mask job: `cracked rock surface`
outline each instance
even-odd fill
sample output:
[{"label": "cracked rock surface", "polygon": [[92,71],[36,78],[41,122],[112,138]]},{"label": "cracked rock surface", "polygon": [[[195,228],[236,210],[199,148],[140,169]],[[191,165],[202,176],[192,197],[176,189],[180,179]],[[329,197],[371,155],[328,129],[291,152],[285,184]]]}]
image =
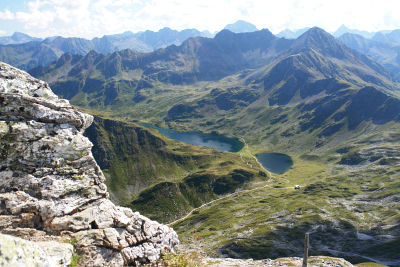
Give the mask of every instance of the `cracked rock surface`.
[{"label": "cracked rock surface", "polygon": [[110,266],[137,265],[156,262],[163,251],[173,251],[179,242],[175,231],[167,226],[157,223],[127,208],[116,206],[109,200],[104,176],[91,154],[92,143],[81,133],[92,123],[93,117],[73,108],[67,100],[60,99],[54,94],[46,83],[32,77],[28,74],[4,63],[0,63],[0,232],[12,232],[12,229],[34,229],[52,236],[68,236],[76,241],[75,248],[85,266]]}]

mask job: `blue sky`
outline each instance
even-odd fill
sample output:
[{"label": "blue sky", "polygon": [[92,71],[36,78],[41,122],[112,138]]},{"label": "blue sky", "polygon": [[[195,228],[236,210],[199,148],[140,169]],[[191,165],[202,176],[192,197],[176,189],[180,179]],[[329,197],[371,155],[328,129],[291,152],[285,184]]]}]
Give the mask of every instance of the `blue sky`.
[{"label": "blue sky", "polygon": [[2,0],[4,1],[0,1],[0,10],[8,9],[16,11],[17,10],[23,10],[25,5],[26,5],[26,1],[24,0],[13,0],[15,1],[9,0]]},{"label": "blue sky", "polygon": [[135,32],[148,29],[155,30],[165,27],[181,30],[187,28],[196,28],[200,30],[219,31],[226,25],[240,19],[248,21],[256,25],[259,29],[267,28],[276,34],[285,28],[294,29],[317,26],[333,33],[342,23],[351,28],[370,31],[400,29],[400,0],[394,0],[259,0],[0,0],[0,35],[10,35],[16,31],[24,32],[33,36],[44,37],[59,35],[91,38],[111,34],[119,33],[129,30]]}]

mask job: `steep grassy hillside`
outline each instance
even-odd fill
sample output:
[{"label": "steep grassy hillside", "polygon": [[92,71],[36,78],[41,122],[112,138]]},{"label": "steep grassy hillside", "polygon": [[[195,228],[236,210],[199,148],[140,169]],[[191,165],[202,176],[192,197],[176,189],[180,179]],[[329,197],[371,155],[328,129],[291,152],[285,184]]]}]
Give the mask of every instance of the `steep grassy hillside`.
[{"label": "steep grassy hillside", "polygon": [[263,171],[253,157],[244,155],[217,151],[212,149],[193,146],[165,138],[155,131],[131,123],[95,117],[94,123],[86,130],[85,134],[94,144],[92,151],[95,158],[107,178],[106,182],[114,202],[129,206],[154,219],[165,222],[171,221],[185,214],[195,207],[246,186],[252,182],[268,179],[268,175]]}]

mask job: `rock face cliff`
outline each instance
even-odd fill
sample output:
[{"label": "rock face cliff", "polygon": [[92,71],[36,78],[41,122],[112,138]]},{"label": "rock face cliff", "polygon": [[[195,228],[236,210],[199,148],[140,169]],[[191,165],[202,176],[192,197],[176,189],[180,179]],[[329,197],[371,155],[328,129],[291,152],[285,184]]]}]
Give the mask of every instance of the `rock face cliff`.
[{"label": "rock face cliff", "polygon": [[75,251],[81,256],[81,260],[87,266],[112,266],[135,265],[156,262],[163,251],[173,251],[178,242],[177,235],[174,230],[151,220],[129,209],[114,205],[109,199],[103,176],[91,153],[92,143],[81,134],[92,122],[92,117],[74,109],[67,100],[60,99],[54,94],[46,83],[6,64],[0,62],[0,230],[4,233],[17,233],[28,236],[57,237],[64,236],[74,240]]}]

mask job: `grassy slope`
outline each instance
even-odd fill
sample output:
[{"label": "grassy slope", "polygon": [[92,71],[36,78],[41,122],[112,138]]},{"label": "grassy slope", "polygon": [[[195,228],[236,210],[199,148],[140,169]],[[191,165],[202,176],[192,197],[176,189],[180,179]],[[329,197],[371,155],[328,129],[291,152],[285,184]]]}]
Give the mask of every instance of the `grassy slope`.
[{"label": "grassy slope", "polygon": [[[333,255],[333,250],[338,251],[338,256],[344,257],[353,262],[370,261],[362,255],[389,262],[394,261],[400,253],[397,243],[399,239],[399,204],[396,200],[400,190],[400,170],[399,159],[400,153],[389,155],[396,160],[396,164],[381,165],[378,153],[362,154],[376,157],[375,163],[362,166],[358,165],[350,166],[336,164],[341,157],[338,153],[327,153],[319,157],[303,159],[304,157],[294,156],[294,164],[291,170],[282,175],[274,175],[272,182],[261,185],[251,193],[243,192],[204,208],[188,218],[174,225],[184,243],[197,246],[202,245],[209,252],[231,257],[272,258],[293,255],[301,256],[305,231],[311,233],[311,255]],[[367,147],[375,149],[396,144],[397,149],[400,140],[388,137],[386,141],[375,145],[374,138],[363,140],[364,145],[354,144],[359,151]],[[357,239],[357,231],[374,237],[365,241]],[[293,189],[294,184],[300,184],[302,188],[298,190]],[[384,235],[393,235],[389,239]],[[331,156],[337,157],[334,161]]]},{"label": "grassy slope", "polygon": [[243,187],[250,182],[268,179],[253,157],[248,157],[233,153],[222,152],[207,148],[193,146],[165,138],[155,131],[130,123],[96,117],[94,123],[84,132],[94,144],[92,152],[107,178],[106,183],[110,190],[112,199],[119,204],[129,206],[145,215],[163,222],[171,221],[187,213],[193,208]]},{"label": "grassy slope", "polygon": [[[391,199],[400,191],[399,141],[398,126],[395,122],[373,129],[368,126],[362,126],[356,131],[358,136],[337,142],[333,139],[321,147],[316,147],[311,151],[297,150],[295,145],[291,148],[286,146],[288,141],[296,145],[296,140],[277,138],[277,142],[266,147],[251,144],[237,154],[216,152],[209,149],[190,146],[163,138],[156,133],[149,130],[156,137],[165,142],[163,147],[150,146],[150,150],[156,147],[156,151],[165,151],[166,157],[158,162],[156,166],[177,166],[171,169],[164,169],[162,178],[158,177],[149,187],[134,197],[133,208],[153,218],[166,222],[171,221],[185,214],[194,207],[219,197],[209,185],[215,185],[215,180],[223,178],[232,178],[232,172],[239,167],[249,172],[249,165],[243,164],[240,154],[255,167],[253,153],[265,151],[286,151],[293,157],[294,163],[293,168],[283,175],[275,175],[267,181],[259,177],[246,186],[246,190],[229,196],[195,212],[188,218],[174,225],[185,245],[200,245],[211,254],[216,253],[227,256],[261,258],[300,255],[304,232],[312,231],[312,254],[334,255],[331,249],[391,260],[397,255],[396,246],[391,246],[392,241],[385,238],[385,234],[398,236],[399,205]],[[175,158],[167,153],[190,156],[197,155],[206,157],[194,164],[171,165],[170,158]],[[356,238],[357,231],[375,236],[373,240],[361,241]],[[355,263],[367,260],[353,255],[338,253]],[[127,170],[127,165],[112,164],[116,170]],[[292,188],[296,184],[301,184],[302,190],[296,190]],[[373,254],[374,247],[381,249],[378,255]],[[120,126],[114,136],[124,136],[119,133]],[[131,179],[137,180],[137,171]],[[138,153],[151,154],[149,150]],[[141,154],[137,160],[143,163]],[[141,127],[131,124],[136,130]],[[110,170],[106,170],[106,174],[110,177]],[[147,172],[149,166],[142,166]],[[343,160],[347,165],[339,164]],[[229,189],[224,194],[234,191]],[[257,170],[252,172],[257,176]]]}]

